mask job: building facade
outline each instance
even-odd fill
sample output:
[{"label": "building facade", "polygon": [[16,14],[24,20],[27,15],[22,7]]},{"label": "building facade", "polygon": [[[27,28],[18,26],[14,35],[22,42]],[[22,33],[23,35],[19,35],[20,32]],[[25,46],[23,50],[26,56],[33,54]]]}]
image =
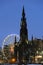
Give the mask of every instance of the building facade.
[{"label": "building facade", "polygon": [[[16,56],[15,56],[17,59],[17,51],[18,53],[18,59],[20,63],[35,63],[35,57],[37,54],[37,50],[38,52],[39,53],[39,50],[41,54],[41,51],[43,51],[43,40],[41,39],[36,39],[38,38],[34,39],[33,40],[33,35],[31,40],[28,40],[28,33],[27,24],[25,16],[24,6],[23,8],[22,15],[20,26],[20,39],[18,47],[15,42],[15,44],[14,44],[16,49],[14,51]],[[43,55],[43,54],[42,53],[42,55]],[[39,55],[40,55],[40,54],[39,54]]]}]

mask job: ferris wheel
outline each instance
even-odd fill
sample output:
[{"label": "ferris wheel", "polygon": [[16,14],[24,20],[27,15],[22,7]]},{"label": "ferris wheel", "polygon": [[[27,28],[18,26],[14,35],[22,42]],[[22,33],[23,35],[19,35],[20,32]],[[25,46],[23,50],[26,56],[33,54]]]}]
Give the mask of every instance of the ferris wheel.
[{"label": "ferris wheel", "polygon": [[[2,47],[2,51],[5,58],[8,59],[8,57],[12,57],[10,55],[9,46],[12,47],[14,46],[15,38],[16,35],[16,42],[19,42],[20,37],[18,36],[20,35],[15,34],[11,34],[7,36],[6,36],[4,40],[3,39]],[[11,51],[13,50],[12,48]]]}]

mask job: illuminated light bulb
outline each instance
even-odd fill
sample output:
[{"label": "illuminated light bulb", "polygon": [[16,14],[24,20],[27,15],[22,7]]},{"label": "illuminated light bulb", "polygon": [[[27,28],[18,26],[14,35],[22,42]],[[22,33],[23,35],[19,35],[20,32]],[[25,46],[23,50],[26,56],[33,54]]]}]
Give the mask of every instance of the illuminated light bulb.
[{"label": "illuminated light bulb", "polygon": [[16,59],[14,58],[12,58],[12,62],[16,62]]}]

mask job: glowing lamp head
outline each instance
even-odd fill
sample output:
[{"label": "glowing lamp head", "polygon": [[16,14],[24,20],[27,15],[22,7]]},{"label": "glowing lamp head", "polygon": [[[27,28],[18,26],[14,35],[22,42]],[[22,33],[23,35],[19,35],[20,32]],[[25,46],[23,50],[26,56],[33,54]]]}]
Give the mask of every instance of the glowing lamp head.
[{"label": "glowing lamp head", "polygon": [[12,62],[16,62],[16,59],[14,58],[12,58]]},{"label": "glowing lamp head", "polygon": [[13,58],[9,60],[9,63],[13,63],[12,64],[16,62],[16,60],[17,59]]}]

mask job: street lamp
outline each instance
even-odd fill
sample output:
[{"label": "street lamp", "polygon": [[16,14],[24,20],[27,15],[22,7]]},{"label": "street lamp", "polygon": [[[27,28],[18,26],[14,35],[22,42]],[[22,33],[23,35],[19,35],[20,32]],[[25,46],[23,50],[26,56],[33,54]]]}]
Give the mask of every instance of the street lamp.
[{"label": "street lamp", "polygon": [[13,58],[9,60],[9,63],[13,63],[12,64],[16,62],[16,58]]}]

